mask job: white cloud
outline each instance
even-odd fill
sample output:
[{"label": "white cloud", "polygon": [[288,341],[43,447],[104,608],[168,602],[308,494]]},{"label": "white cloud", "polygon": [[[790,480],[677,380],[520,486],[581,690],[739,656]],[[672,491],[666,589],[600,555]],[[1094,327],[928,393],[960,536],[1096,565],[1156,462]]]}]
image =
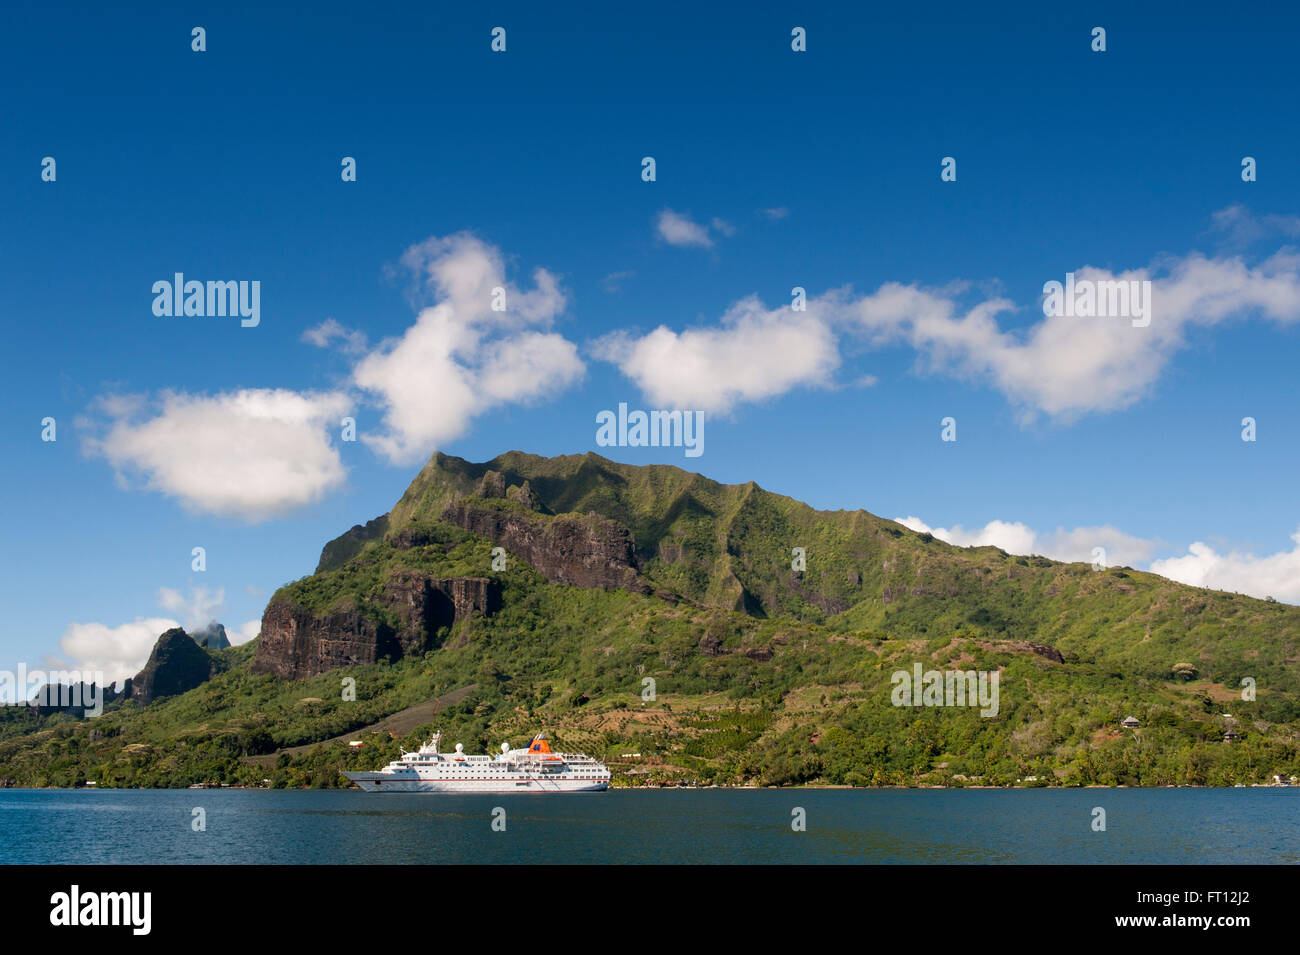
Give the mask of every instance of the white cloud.
[{"label": "white cloud", "polygon": [[161,633],[180,625],[176,621],[166,618],[138,618],[113,628],[100,623],[70,623],[59,642],[60,649],[72,668],[93,672],[104,672],[104,683],[118,683],[127,678],[134,677],[144,666]]},{"label": "white cloud", "polygon": [[1060,527],[1050,534],[1040,536],[1038,543],[1040,553],[1053,559],[1070,562],[1091,562],[1095,560],[1094,549],[1100,547],[1105,551],[1104,562],[1107,566],[1121,566],[1138,567],[1150,559],[1157,546],[1157,542],[1125,533],[1110,525],[1077,527],[1068,531]]},{"label": "white cloud", "polygon": [[919,533],[929,533],[944,542],[963,547],[988,546],[998,547],[1012,554],[1035,554],[1036,533],[1020,522],[1011,523],[998,520],[991,521],[982,528],[969,531],[958,524],[951,528],[932,527],[914,515],[895,520],[897,522]]},{"label": "white cloud", "polygon": [[[464,434],[473,418],[503,404],[523,402],[548,396],[579,380],[586,370],[573,344],[559,334],[543,330],[565,306],[565,298],[555,277],[542,268],[533,271],[534,289],[525,291],[506,283],[500,251],[465,232],[443,238],[432,238],[408,250],[401,262],[419,277],[421,290],[437,304],[421,309],[415,323],[401,336],[378,347],[356,365],[352,379],[358,387],[374,395],[384,407],[384,432],[362,438],[395,464],[420,461],[444,443]],[[496,288],[504,289],[506,311],[492,310]]]},{"label": "white cloud", "polygon": [[958,524],[951,528],[931,527],[918,517],[910,516],[895,521],[919,533],[930,533],[940,540],[961,547],[994,546],[1014,555],[1039,555],[1065,562],[1093,562],[1095,547],[1104,548],[1104,561],[1109,566],[1137,566],[1150,558],[1155,546],[1154,542],[1127,534],[1109,525],[1090,527],[1077,527],[1068,531],[1060,527],[1050,534],[1040,534],[1021,522],[990,521],[984,527],[968,530]]},{"label": "white cloud", "polygon": [[[531,290],[508,284],[500,251],[467,233],[429,239],[406,250],[400,262],[415,278],[414,299],[429,301],[406,332],[377,346],[355,363],[350,383],[379,402],[384,414],[382,431],[361,436],[372,447],[398,465],[422,460],[442,443],[464,434],[473,418],[505,403],[521,403],[549,395],[580,379],[585,370],[575,345],[547,328],[566,303],[556,276],[536,268]],[[94,407],[108,422],[78,420],[92,432],[85,443],[89,452],[106,458],[118,471],[119,482],[137,474],[149,488],[177,497],[188,508],[259,522],[313,502],[345,483],[345,470],[331,438],[356,399],[352,394],[299,392],[285,389],[247,389],[208,397],[167,391],[156,402],[137,395],[103,395]],[[339,346],[345,353],[365,352],[366,337],[331,318],[304,332],[303,340],[319,347]],[[498,289],[503,290],[505,310],[497,311]]]},{"label": "white cloud", "polygon": [[227,637],[233,647],[249,642],[260,635],[261,618],[248,621],[235,629],[227,628]]},{"label": "white cloud", "polygon": [[112,419],[105,434],[87,438],[87,451],[105,458],[122,477],[139,474],[147,487],[175,497],[194,510],[259,522],[310,503],[344,483],[345,471],[329,436],[352,403],[346,395],[335,393],[302,393],[280,389],[247,389],[208,397],[165,391],[156,407],[137,400],[106,399],[97,406]]},{"label": "white cloud", "polygon": [[361,354],[367,349],[367,336],[360,331],[348,329],[331,316],[318,325],[304,331],[301,340],[317,347],[329,348],[335,341],[339,342],[339,349],[345,354]]},{"label": "white cloud", "polygon": [[1297,544],[1292,549],[1261,557],[1235,551],[1223,555],[1199,540],[1190,546],[1186,555],[1154,561],[1149,568],[1152,572],[1188,584],[1263,597],[1271,596],[1281,601],[1300,604],[1300,529],[1290,538]]},{"label": "white cloud", "polygon": [[711,221],[711,228],[715,231],[727,237],[734,236],[736,232],[736,227],[729,222],[718,217],[714,217]]},{"label": "white cloud", "polygon": [[687,216],[665,208],[658,215],[656,222],[656,231],[661,239],[671,245],[682,247],[693,247],[712,248],[714,243],[710,236],[708,227],[695,222]]},{"label": "white cloud", "polygon": [[1117,273],[1089,267],[1074,269],[1076,281],[1152,281],[1150,325],[1136,328],[1129,319],[1047,316],[1019,335],[1000,329],[998,315],[1014,310],[1014,303],[1002,298],[987,299],[964,309],[953,295],[890,282],[855,304],[860,327],[875,345],[901,340],[913,347],[932,371],[987,381],[1024,410],[1070,419],[1091,412],[1115,411],[1130,405],[1149,392],[1192,328],[1212,326],[1230,317],[1257,313],[1286,324],[1300,319],[1300,257],[1284,250],[1252,268],[1238,258],[1213,259],[1197,254],[1165,263],[1162,276],[1150,268]]},{"label": "white cloud", "polygon": [[602,288],[607,292],[612,294],[621,291],[623,282],[635,276],[636,274],[635,270],[621,270],[606,275],[601,281]]},{"label": "white cloud", "polygon": [[[1087,266],[1073,270],[1077,281],[1152,283],[1147,325],[1116,317],[1046,316],[1022,329],[1003,329],[999,318],[1018,309],[1010,299],[988,296],[967,302],[968,285],[931,289],[891,282],[860,298],[838,289],[807,300],[808,312],[797,313],[784,306],[767,311],[753,295],[731,306],[717,326],[675,331],[665,325],[642,337],[618,331],[599,342],[598,356],[616,363],[654,400],[693,401],[706,408],[727,408],[739,401],[761,400],[807,384],[829,385],[828,374],[838,366],[842,341],[852,337],[878,348],[903,343],[915,350],[920,370],[983,382],[999,391],[1029,419],[1040,413],[1067,421],[1090,413],[1116,411],[1132,404],[1150,392],[1191,331],[1238,317],[1262,316],[1280,323],[1300,322],[1300,255],[1285,249],[1252,267],[1237,257],[1211,259],[1198,253],[1162,261],[1159,266],[1116,273]],[[679,243],[704,244],[699,225],[675,223]],[[812,336],[806,343],[794,340],[807,331]],[[744,364],[756,360],[752,374]]]},{"label": "white cloud", "polygon": [[929,533],[950,544],[966,547],[992,545],[1014,555],[1039,555],[1065,562],[1093,562],[1095,547],[1103,548],[1106,566],[1145,567],[1152,573],[1186,584],[1300,604],[1300,529],[1292,537],[1296,547],[1261,557],[1235,551],[1223,554],[1201,541],[1191,544],[1186,555],[1151,560],[1158,542],[1129,535],[1109,525],[1058,530],[1041,535],[1022,523],[993,520],[981,528],[968,530],[957,524],[951,528],[932,527],[916,516],[894,519],[917,533]]},{"label": "white cloud", "polygon": [[783,206],[778,207],[766,208],[758,210],[758,214],[771,221],[777,221],[786,218],[789,213],[788,207]]},{"label": "white cloud", "polygon": [[1265,238],[1281,235],[1291,237],[1300,237],[1300,216],[1288,215],[1273,215],[1255,216],[1245,205],[1235,204],[1213,213],[1211,232],[1220,235],[1228,246],[1245,247]]},{"label": "white cloud", "polygon": [[[401,258],[401,264],[415,276],[423,293],[428,297],[427,304],[448,305],[462,324],[496,324],[509,328],[522,323],[547,323],[564,309],[566,301],[555,276],[543,267],[533,271],[535,289],[525,292],[504,280],[505,266],[500,250],[467,232],[461,232],[443,237],[434,236],[407,249]],[[507,291],[505,311],[492,311],[493,293],[497,286]]]},{"label": "white cloud", "polygon": [[[137,618],[133,621],[113,627],[97,622],[69,623],[60,641],[59,648],[65,659],[51,658],[45,662],[50,666],[103,672],[105,683],[118,683],[137,674],[145,665],[161,633],[181,626],[189,633],[214,621],[224,606],[225,589],[213,591],[201,586],[190,589],[188,596],[173,588],[161,587],[158,592],[159,606],[178,615],[181,621],[167,617]],[[260,632],[261,619],[253,619],[234,629],[227,626],[227,637],[232,645],[240,645],[257,637]]]},{"label": "white cloud", "polygon": [[594,344],[596,356],[614,363],[639,386],[650,401],[659,407],[724,412],[738,402],[759,400],[781,394],[797,386],[827,386],[840,360],[827,315],[827,300],[809,301],[807,311],[797,313],[787,308],[768,310],[754,296],[734,304],[722,318],[719,327],[690,329],[679,333],[662,326],[638,339],[624,333],[607,336]]},{"label": "white cloud", "polygon": [[173,588],[160,587],[158,597],[158,604],[164,609],[180,616],[187,631],[203,627],[214,620],[224,605],[225,593],[224,589],[212,591],[205,587],[191,588],[188,598]]}]

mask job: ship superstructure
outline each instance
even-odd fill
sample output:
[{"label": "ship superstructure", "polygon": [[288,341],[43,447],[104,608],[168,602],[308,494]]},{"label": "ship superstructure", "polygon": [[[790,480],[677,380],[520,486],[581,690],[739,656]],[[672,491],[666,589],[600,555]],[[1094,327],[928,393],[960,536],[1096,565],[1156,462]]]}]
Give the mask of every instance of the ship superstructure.
[{"label": "ship superstructure", "polygon": [[374,772],[344,772],[345,776],[367,792],[450,792],[471,793],[599,791],[608,788],[611,773],[602,763],[585,755],[552,752],[544,734],[536,735],[524,749],[513,749],[505,742],[497,756],[466,754],[459,742],[452,753],[439,752],[440,732],[414,752],[406,752],[382,769]]}]

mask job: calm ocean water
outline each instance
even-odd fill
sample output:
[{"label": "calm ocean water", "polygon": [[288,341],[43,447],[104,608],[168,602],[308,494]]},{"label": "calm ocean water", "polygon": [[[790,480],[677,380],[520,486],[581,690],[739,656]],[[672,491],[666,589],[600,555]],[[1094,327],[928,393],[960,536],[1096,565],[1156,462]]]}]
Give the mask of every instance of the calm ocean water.
[{"label": "calm ocean water", "polygon": [[[0,863],[290,864],[419,863],[1035,863],[1103,864],[1300,863],[1300,789],[1258,789],[1054,790],[660,790],[561,795],[473,796],[366,794],[355,791],[121,790],[0,790]],[[1092,832],[1093,806],[1105,809],[1107,832]],[[494,807],[506,809],[506,832],[491,830]],[[806,832],[790,828],[796,806],[806,811]],[[205,810],[207,831],[192,831],[195,807]]]}]

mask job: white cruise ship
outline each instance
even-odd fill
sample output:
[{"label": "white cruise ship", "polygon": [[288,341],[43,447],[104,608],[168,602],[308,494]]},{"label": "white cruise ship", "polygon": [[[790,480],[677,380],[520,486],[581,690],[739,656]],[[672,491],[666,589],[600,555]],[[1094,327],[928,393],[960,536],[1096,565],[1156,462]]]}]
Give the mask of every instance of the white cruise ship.
[{"label": "white cruise ship", "polygon": [[456,744],[454,752],[445,754],[438,751],[441,734],[437,733],[414,753],[405,752],[383,769],[372,772],[348,772],[342,773],[366,792],[455,792],[459,793],[554,792],[598,791],[608,789],[610,771],[598,761],[582,754],[553,753],[544,734],[538,734],[524,749],[511,749],[508,744],[502,744],[502,753],[496,756],[464,754],[462,744]]}]

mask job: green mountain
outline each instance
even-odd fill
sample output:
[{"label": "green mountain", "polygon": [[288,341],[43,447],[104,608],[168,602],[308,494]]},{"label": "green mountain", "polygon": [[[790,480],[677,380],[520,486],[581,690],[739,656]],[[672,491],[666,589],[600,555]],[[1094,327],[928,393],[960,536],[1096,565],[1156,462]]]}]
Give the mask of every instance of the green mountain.
[{"label": "green mountain", "polygon": [[[0,777],[21,784],[178,785],[206,781],[282,785],[342,785],[338,769],[376,765],[438,724],[448,738],[485,751],[545,728],[564,746],[606,758],[620,784],[645,779],[732,783],[917,784],[1232,784],[1300,773],[1300,607],[1184,586],[1145,572],[1009,555],[995,548],[958,548],[862,511],[819,511],[753,484],[724,485],[674,467],[624,465],[591,454],[548,458],[512,452],[479,465],[438,453],[422,470],[392,511],[325,544],[316,573],[280,588],[268,605],[257,644],[216,651],[225,670],[195,690],[142,707],[128,699],[91,722],[62,715],[5,714],[0,720]],[[996,715],[972,706],[896,706],[894,673],[973,671],[998,675]]]}]

